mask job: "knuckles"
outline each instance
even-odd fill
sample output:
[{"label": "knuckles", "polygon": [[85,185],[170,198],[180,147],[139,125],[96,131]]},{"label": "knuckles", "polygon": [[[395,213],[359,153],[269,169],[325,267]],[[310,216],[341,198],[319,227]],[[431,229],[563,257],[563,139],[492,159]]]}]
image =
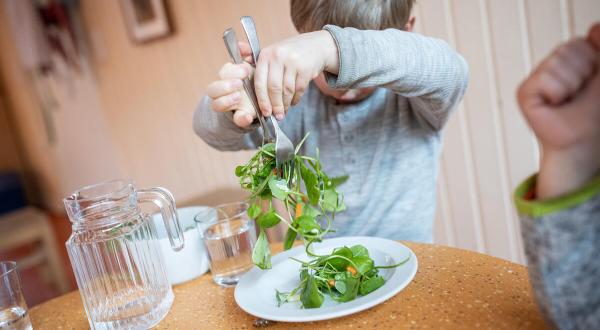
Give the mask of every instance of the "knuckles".
[{"label": "knuckles", "polygon": [[268,88],[270,92],[277,94],[281,94],[283,90],[281,85],[282,84],[274,81],[271,81]]},{"label": "knuckles", "polygon": [[291,50],[285,46],[279,46],[275,45],[266,48],[261,51],[260,56],[260,61],[270,62],[272,61],[276,61],[286,64],[284,65],[301,66],[303,62],[301,57],[298,53]]},{"label": "knuckles", "polygon": [[259,62],[266,61],[268,61],[267,62],[273,58],[272,53],[272,48],[270,47],[269,47],[262,49],[260,52]]},{"label": "knuckles", "polygon": [[239,64],[227,63],[221,67],[218,74],[221,79],[239,79],[246,78],[250,72],[246,64]]},{"label": "knuckles", "polygon": [[284,92],[287,94],[292,94],[296,92],[296,88],[293,86],[289,85],[285,84],[287,85],[284,85]]},{"label": "knuckles", "polygon": [[570,49],[574,47],[575,43],[575,41],[573,40],[571,41],[556,48],[556,49],[553,56],[550,58],[554,58],[556,57],[561,58],[568,57],[569,55]]},{"label": "knuckles", "polygon": [[227,108],[237,104],[239,100],[235,98],[234,94],[231,94],[231,95],[220,97],[216,99],[213,99],[211,103],[211,109],[214,111],[221,111]]},{"label": "knuckles", "polygon": [[286,59],[288,54],[287,55],[287,50],[283,47],[276,47],[274,50],[274,54],[276,59],[281,61]]},{"label": "knuckles", "polygon": [[228,75],[229,72],[231,72],[233,66],[234,65],[230,63],[226,63],[226,64],[222,66],[218,73],[220,78],[223,79],[225,79]]},{"label": "knuckles", "polygon": [[216,100],[212,100],[211,104],[210,105],[211,109],[216,112],[218,112],[220,109],[221,108],[218,101]]},{"label": "knuckles", "polygon": [[546,63],[545,68],[549,70],[558,70],[561,68],[563,60],[561,56],[557,54],[556,55],[549,58]]}]

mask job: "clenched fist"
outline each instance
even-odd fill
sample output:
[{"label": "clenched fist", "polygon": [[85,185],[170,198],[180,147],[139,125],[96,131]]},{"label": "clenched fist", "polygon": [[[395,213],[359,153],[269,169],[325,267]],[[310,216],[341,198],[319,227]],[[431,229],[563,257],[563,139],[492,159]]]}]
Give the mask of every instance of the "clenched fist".
[{"label": "clenched fist", "polygon": [[553,198],[576,189],[591,179],[600,169],[600,22],[591,28],[586,38],[576,38],[560,46],[542,62],[522,84],[518,91],[517,98],[523,114],[534,132],[542,148],[542,156],[537,187],[537,196],[541,199]]}]

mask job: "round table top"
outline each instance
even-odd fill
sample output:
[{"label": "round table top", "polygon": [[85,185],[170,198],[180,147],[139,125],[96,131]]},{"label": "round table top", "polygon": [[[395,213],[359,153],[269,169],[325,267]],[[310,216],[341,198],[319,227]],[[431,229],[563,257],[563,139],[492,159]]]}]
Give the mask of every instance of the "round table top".
[{"label": "round table top", "polygon": [[[368,310],[338,319],[305,323],[270,323],[268,328],[273,329],[303,328],[310,329],[317,327],[331,329],[366,328],[428,328],[487,327],[512,329],[519,328],[546,328],[532,295],[526,267],[498,258],[465,250],[436,245],[403,242],[415,252],[420,263],[416,276],[408,286],[391,299]],[[234,302],[234,288],[221,288],[213,283],[209,273],[198,278],[174,287],[175,300],[167,316],[162,320],[156,329],[199,329],[206,328],[251,329],[256,318],[242,311]],[[89,327],[79,293],[75,291],[31,308],[30,315],[34,329],[81,329]],[[274,253],[281,250],[281,243],[272,245]]]}]

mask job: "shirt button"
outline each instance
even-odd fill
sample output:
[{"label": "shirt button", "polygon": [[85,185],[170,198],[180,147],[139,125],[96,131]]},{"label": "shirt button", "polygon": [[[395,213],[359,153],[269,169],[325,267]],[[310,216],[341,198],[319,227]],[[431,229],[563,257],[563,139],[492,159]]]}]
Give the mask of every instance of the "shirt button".
[{"label": "shirt button", "polygon": [[343,137],[344,142],[349,143],[351,143],[354,139],[354,135],[347,135]]}]

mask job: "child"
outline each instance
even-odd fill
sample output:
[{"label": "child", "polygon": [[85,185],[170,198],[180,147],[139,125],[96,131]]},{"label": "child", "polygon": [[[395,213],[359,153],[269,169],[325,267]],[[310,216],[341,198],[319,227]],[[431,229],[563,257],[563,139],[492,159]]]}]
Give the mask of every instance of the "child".
[{"label": "child", "polygon": [[[431,242],[436,199],[435,194],[442,130],[452,110],[461,99],[467,86],[468,68],[465,60],[443,41],[410,32],[415,20],[410,14],[414,0],[291,0],[291,16],[299,35],[262,49],[254,74],[255,87],[262,113],[266,116],[273,114],[280,121],[280,126],[295,144],[310,132],[302,152],[313,156],[317,148],[326,173],[332,176],[349,175],[349,180],[340,187],[347,209],[335,215],[336,236],[358,235],[377,236],[400,240]],[[254,111],[242,89],[241,79],[250,76],[253,70],[249,64],[234,65],[228,63],[221,68],[220,79],[207,86],[207,94],[194,115],[194,129],[205,142],[220,150],[254,149],[261,143],[261,134],[254,120]],[[250,55],[248,45],[240,42],[243,56]]]},{"label": "child", "polygon": [[537,300],[547,320],[555,327],[562,329],[600,329],[600,235],[600,22],[590,29],[588,40],[581,38],[574,39],[559,47],[534,70],[521,86],[518,93],[518,100],[523,113],[537,137],[542,149],[539,174],[525,181],[516,191],[515,200],[522,219],[521,226],[524,239],[531,281],[535,290]]}]

